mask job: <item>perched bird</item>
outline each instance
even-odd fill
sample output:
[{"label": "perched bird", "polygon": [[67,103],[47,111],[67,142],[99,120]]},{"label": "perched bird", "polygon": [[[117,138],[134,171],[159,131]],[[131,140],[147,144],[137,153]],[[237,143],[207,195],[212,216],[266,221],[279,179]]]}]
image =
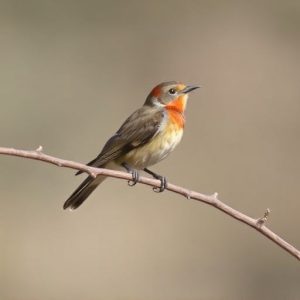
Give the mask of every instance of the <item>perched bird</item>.
[{"label": "perched bird", "polygon": [[[160,188],[153,189],[157,192],[161,192],[166,188],[167,184],[166,178],[155,173],[147,168],[157,163],[169,155],[179,143],[182,137],[185,121],[184,113],[186,106],[189,93],[200,87],[196,86],[187,86],[178,82],[172,81],[162,83],[156,86],[149,94],[143,106],[130,115],[116,133],[107,141],[99,155],[86,165],[100,168],[119,169],[123,167],[132,174],[132,179],[129,183],[131,186],[136,184],[139,178],[139,174],[137,170],[143,170],[162,182]],[[65,202],[63,208],[77,209],[84,201],[107,176],[100,175],[95,178],[89,175]],[[76,175],[81,174],[82,170],[76,173]]]}]

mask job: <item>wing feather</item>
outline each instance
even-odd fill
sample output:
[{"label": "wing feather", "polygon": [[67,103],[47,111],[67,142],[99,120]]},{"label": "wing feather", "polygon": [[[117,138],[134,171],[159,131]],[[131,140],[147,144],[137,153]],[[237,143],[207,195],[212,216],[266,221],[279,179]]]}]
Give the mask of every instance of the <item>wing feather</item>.
[{"label": "wing feather", "polygon": [[[133,113],[123,124],[115,134],[107,141],[102,150],[100,154],[93,160],[86,165],[97,167],[101,167],[113,160],[119,157],[123,154],[135,148],[139,147],[143,145],[153,138],[159,131],[164,117],[164,110],[148,106],[144,106]],[[82,173],[80,170],[76,175]]]}]

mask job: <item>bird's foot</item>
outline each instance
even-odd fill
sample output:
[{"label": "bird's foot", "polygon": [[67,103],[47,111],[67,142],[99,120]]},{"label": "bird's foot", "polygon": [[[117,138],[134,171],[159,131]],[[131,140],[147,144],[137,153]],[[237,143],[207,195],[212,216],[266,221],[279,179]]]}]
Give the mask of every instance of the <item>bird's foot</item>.
[{"label": "bird's foot", "polygon": [[132,170],[130,173],[132,174],[132,180],[129,180],[128,183],[129,186],[133,186],[136,185],[136,184],[139,180],[139,174],[137,170],[133,169]]},{"label": "bird's foot", "polygon": [[153,191],[159,193],[163,192],[167,187],[167,181],[166,177],[159,175],[153,172],[146,168],[145,167],[144,171],[151,175],[156,179],[160,180],[161,184],[160,187],[153,187]]},{"label": "bird's foot", "polygon": [[131,186],[132,186],[136,185],[139,180],[139,172],[128,165],[129,164],[123,163],[122,165],[127,171],[127,172],[132,174],[132,179],[128,181],[128,185]]},{"label": "bird's foot", "polygon": [[167,187],[167,181],[166,177],[158,175],[159,176],[155,177],[157,179],[161,181],[161,186],[159,187],[153,187],[153,191],[159,193],[164,191]]}]

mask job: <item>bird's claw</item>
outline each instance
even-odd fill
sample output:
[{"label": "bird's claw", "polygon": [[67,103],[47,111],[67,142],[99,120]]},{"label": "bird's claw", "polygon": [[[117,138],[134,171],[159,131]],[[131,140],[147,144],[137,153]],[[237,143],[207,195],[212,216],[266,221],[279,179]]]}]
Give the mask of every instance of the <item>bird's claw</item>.
[{"label": "bird's claw", "polygon": [[136,185],[139,180],[139,174],[137,170],[132,169],[131,171],[130,171],[132,175],[132,179],[128,181],[128,185],[131,186],[132,186]]},{"label": "bird's claw", "polygon": [[157,176],[156,178],[161,181],[161,183],[160,187],[153,187],[153,191],[157,193],[160,193],[164,191],[167,187],[167,181],[166,177],[162,176]]}]

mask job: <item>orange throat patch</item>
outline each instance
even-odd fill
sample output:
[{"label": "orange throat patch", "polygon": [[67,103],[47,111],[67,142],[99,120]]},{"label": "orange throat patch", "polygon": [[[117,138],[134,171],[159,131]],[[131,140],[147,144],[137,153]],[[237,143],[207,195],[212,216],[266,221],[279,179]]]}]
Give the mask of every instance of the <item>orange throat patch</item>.
[{"label": "orange throat patch", "polygon": [[169,114],[170,120],[172,122],[178,126],[180,128],[184,128],[185,121],[184,114],[185,109],[187,100],[187,95],[182,95],[180,96],[166,105],[166,108]]}]

